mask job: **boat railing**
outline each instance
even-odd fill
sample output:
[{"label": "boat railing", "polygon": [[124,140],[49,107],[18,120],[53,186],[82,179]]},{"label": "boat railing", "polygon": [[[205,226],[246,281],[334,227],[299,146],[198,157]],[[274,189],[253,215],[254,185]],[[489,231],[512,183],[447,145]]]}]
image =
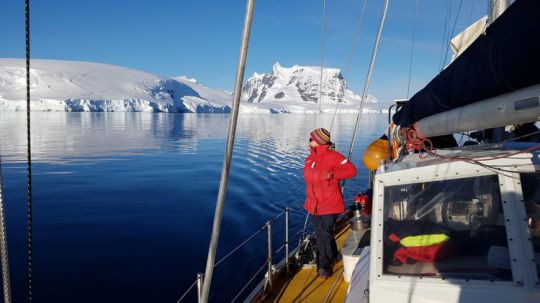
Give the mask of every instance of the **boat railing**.
[{"label": "boat railing", "polygon": [[[273,276],[275,269],[273,262],[274,256],[284,251],[284,266],[285,270],[289,271],[289,255],[290,257],[289,247],[290,239],[295,239],[300,236],[306,234],[305,225],[296,227],[299,229],[292,236],[290,235],[289,212],[302,212],[303,209],[292,207],[287,207],[274,217],[269,220],[252,234],[232,249],[214,264],[214,269],[232,256],[242,248],[249,243],[265,230],[267,231],[267,258],[237,293],[231,302],[235,302],[244,292],[247,288],[266,267],[265,287],[272,288]],[[204,277],[204,273],[198,272],[196,278],[187,289],[180,297],[176,303],[179,303],[186,299],[192,291],[196,291],[197,298],[197,302],[201,302],[201,294]],[[277,249],[273,250],[272,244],[274,235],[271,227],[284,216],[284,240]]]}]

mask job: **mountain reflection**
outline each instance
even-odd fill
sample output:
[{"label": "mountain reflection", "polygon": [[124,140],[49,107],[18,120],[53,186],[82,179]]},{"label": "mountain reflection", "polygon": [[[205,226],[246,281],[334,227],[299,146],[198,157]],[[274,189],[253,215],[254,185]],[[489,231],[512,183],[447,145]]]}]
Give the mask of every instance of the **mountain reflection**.
[{"label": "mountain reflection", "polygon": [[[80,160],[86,158],[109,157],[157,152],[165,148],[175,150],[180,154],[199,153],[200,141],[214,141],[224,149],[229,123],[230,114],[185,114],[112,112],[114,113],[80,112],[32,112],[32,160],[39,162],[67,162]],[[298,166],[303,164],[298,160],[308,155],[307,140],[309,131],[319,126],[330,128],[332,115],[322,115],[284,114],[280,115],[258,114],[239,115],[237,130],[235,152],[246,155],[247,161],[255,165],[263,160],[269,171],[284,166]],[[0,112],[0,148],[4,161],[24,162],[26,158],[26,120],[24,112]],[[340,114],[337,118],[332,130],[333,138],[341,152],[346,152],[353,131],[355,114]],[[360,136],[373,137],[384,131],[385,117],[381,115],[365,115],[360,131]]]}]

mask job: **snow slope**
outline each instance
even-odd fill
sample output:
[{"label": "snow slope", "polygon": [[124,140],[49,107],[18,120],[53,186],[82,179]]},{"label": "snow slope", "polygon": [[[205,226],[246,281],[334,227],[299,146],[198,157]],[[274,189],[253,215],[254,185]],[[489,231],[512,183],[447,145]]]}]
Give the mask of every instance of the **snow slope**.
[{"label": "snow slope", "polygon": [[[31,86],[32,110],[53,111],[131,111],[154,112],[184,112],[190,110],[184,106],[182,98],[200,98],[199,93],[189,86],[175,80],[135,70],[111,65],[85,62],[33,59],[31,63]],[[25,62],[21,59],[0,59],[0,110],[25,110],[26,95]]]},{"label": "snow slope", "polygon": [[[31,64],[31,88],[32,110],[45,111],[87,111],[192,112],[204,113],[229,112],[232,97],[230,93],[212,89],[200,84],[195,80],[184,77],[168,78],[132,69],[111,65],[87,62],[32,59]],[[271,74],[256,74],[247,81],[243,89],[243,99],[240,109],[240,113],[303,113],[318,112],[318,103],[319,71],[317,67],[294,66],[290,68],[283,68],[276,63]],[[0,59],[0,111],[26,111],[26,86],[25,61],[21,59]],[[335,92],[340,103],[339,112],[356,112],[361,98],[348,89],[338,69],[325,69],[323,85],[323,112],[333,112],[335,105]],[[367,100],[372,104],[365,107],[365,111],[371,112],[379,111],[374,105],[377,100],[371,97]]]}]

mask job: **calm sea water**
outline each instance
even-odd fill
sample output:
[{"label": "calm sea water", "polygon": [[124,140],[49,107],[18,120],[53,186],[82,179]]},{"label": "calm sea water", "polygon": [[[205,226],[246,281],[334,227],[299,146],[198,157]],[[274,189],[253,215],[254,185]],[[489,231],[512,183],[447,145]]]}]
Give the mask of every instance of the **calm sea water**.
[{"label": "calm sea water", "polygon": [[[175,302],[195,279],[196,273],[204,271],[230,115],[212,114],[88,113],[46,113],[36,112],[32,114],[34,302]],[[301,208],[305,194],[302,173],[303,161],[308,152],[308,132],[316,127],[323,126],[328,128],[332,117],[323,115],[319,123],[316,115],[240,115],[227,198],[225,206],[218,253],[219,259],[287,207],[291,207],[291,235],[297,234],[302,228],[305,213]],[[27,300],[26,263],[26,144],[25,113],[0,113],[0,148],[7,219],[9,252],[14,302]],[[230,301],[266,259],[266,232],[262,232],[215,269],[211,300],[216,302]],[[367,175],[361,163],[361,154],[366,144],[384,132],[387,122],[386,115],[364,115],[353,157],[360,174],[348,183],[345,192],[347,201],[366,185]],[[338,115],[332,134],[338,150],[345,154],[348,150],[356,115]],[[283,242],[283,217],[274,222],[274,248],[279,248]],[[195,297],[193,292],[187,301],[193,301]]]}]

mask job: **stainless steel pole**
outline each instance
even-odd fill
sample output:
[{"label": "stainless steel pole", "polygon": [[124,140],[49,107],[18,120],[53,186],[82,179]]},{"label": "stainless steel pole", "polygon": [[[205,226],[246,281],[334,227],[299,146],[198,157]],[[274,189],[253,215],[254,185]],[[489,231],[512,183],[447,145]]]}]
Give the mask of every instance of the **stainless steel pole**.
[{"label": "stainless steel pole", "polygon": [[220,230],[224,203],[226,195],[227,186],[232,157],[238,116],[241,93],[243,83],[245,67],[249,42],[255,0],[247,0],[239,57],[234,89],[234,97],[232,102],[231,117],[228,132],[227,142],[222,169],[219,189],[217,199],[211,238],[207,260],[201,296],[201,302],[205,303],[208,302],[209,293],[211,285],[212,277]]},{"label": "stainless steel pole", "polygon": [[286,270],[288,273],[289,269],[289,208],[286,208],[285,211],[285,260]]},{"label": "stainless steel pole", "polygon": [[204,274],[202,273],[197,273],[197,302],[200,303],[201,303],[202,286],[203,282],[203,278]]},{"label": "stainless steel pole", "polygon": [[[1,167],[0,168],[0,250],[2,270],[3,289],[4,303],[11,303],[10,277],[9,270],[9,263],[7,241],[7,234],[5,220],[4,204],[3,195],[3,187],[2,178]],[[0,166],[1,166],[1,158],[0,160]]]},{"label": "stainless steel pole", "polygon": [[356,138],[356,134],[358,130],[359,123],[361,119],[362,113],[370,82],[370,80],[374,65],[380,40],[388,8],[388,4],[389,0],[384,1],[383,9],[374,46],[368,71],[364,85],[361,102],[360,103],[359,110],[356,121],[352,139],[351,144],[349,149],[348,158],[350,161],[352,154],[352,152]]},{"label": "stainless steel pole", "polygon": [[272,289],[273,284],[272,273],[272,265],[273,261],[272,254],[272,222],[268,220],[267,224],[268,240],[268,284],[270,289]]}]

